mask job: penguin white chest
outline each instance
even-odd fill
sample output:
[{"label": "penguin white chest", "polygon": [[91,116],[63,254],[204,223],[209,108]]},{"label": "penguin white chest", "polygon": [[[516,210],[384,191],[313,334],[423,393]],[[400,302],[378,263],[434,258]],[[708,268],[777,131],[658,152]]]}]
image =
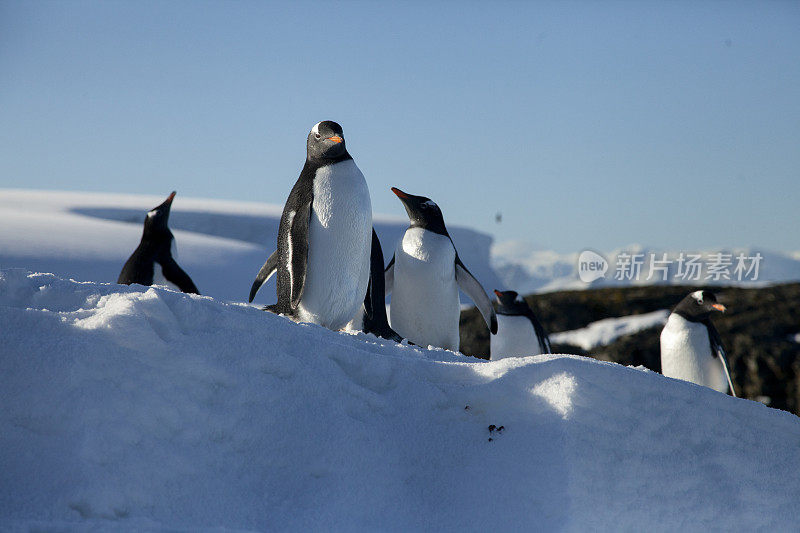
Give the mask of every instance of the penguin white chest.
[{"label": "penguin white chest", "polygon": [[689,321],[677,314],[672,312],[660,336],[662,375],[684,380],[712,388],[721,392],[727,392],[728,386],[722,362],[716,356],[712,354],[707,327],[703,324]]},{"label": "penguin white chest", "polygon": [[419,228],[409,228],[395,250],[394,278],[390,309],[390,324],[400,335],[421,346],[431,345],[453,350],[459,350],[459,320],[460,312],[458,288],[455,278],[455,250],[449,237]]},{"label": "penguin white chest", "polygon": [[498,328],[497,334],[490,336],[490,360],[496,360],[508,357],[516,357],[532,355],[537,355],[543,353],[533,325],[527,317],[497,314]]},{"label": "penguin white chest", "polygon": [[372,215],[370,194],[364,177],[352,159],[322,167],[317,171],[313,181],[313,200],[309,226],[307,268],[303,295],[297,310],[300,320],[316,323],[332,329],[341,329],[353,318],[365,298],[369,277],[372,223]]}]

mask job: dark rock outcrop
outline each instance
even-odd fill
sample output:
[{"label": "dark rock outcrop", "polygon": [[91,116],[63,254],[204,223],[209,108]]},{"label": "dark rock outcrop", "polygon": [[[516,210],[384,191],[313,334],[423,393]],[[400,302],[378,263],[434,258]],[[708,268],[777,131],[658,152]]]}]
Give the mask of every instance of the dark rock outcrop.
[{"label": "dark rock outcrop", "polygon": [[[703,288],[715,291],[720,302],[728,306],[728,313],[713,317],[728,354],[733,381],[740,396],[763,402],[773,407],[800,414],[800,344],[789,339],[791,335],[800,333],[800,282],[761,288],[697,287],[661,285],[559,292],[527,296],[526,300],[537,315],[549,333],[578,329],[592,322],[606,318],[625,316],[672,308],[689,292]],[[590,354],[575,346],[553,345],[554,352],[585,355],[625,365],[641,365],[660,373],[659,327],[624,336],[609,345],[595,348]],[[469,309],[461,314],[461,350],[464,354],[486,359],[489,352],[489,334],[477,310]]]}]

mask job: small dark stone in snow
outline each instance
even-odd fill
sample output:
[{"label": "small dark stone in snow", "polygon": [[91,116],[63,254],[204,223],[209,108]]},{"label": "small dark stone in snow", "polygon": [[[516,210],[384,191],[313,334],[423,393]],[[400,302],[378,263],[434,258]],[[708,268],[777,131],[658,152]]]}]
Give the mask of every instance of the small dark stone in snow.
[{"label": "small dark stone in snow", "polygon": [[505,429],[504,426],[501,426],[498,428],[497,429],[498,432],[502,432]]},{"label": "small dark stone in snow", "polygon": [[489,442],[493,441],[493,438],[489,437],[488,440]]},{"label": "small dark stone in snow", "polygon": [[468,406],[467,404],[464,409],[467,410],[471,409],[470,408],[469,404]]},{"label": "small dark stone in snow", "polygon": [[494,424],[488,426],[488,429],[490,433],[494,431],[495,431],[496,427]]}]

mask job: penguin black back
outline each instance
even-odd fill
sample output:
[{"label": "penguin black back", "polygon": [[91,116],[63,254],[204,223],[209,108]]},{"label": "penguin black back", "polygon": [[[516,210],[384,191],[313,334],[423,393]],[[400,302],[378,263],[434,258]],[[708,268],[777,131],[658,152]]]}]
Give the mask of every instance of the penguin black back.
[{"label": "penguin black back", "polygon": [[152,285],[156,276],[156,268],[161,268],[164,278],[175,285],[183,292],[200,294],[191,278],[178,265],[172,255],[172,245],[174,241],[174,237],[168,226],[170,209],[176,193],[174,190],[163,203],[149,211],[145,217],[142,237],[138,246],[125,264],[118,278],[117,283],[122,284],[131,284]]}]

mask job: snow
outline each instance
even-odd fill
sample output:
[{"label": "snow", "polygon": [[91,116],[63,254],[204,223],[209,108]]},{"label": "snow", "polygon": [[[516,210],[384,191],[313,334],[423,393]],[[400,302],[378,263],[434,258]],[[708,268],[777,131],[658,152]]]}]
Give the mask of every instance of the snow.
[{"label": "snow", "polygon": [[552,355],[484,361],[437,349],[427,349],[302,325],[248,306],[157,288],[71,281],[50,275],[5,268],[0,279],[0,530],[181,530],[268,530],[619,531],[794,530],[799,519],[800,419],[790,414],[647,371],[570,355]]},{"label": "snow", "polygon": [[586,327],[574,330],[550,334],[551,343],[566,344],[580,347],[587,351],[599,346],[606,346],[622,336],[632,334],[647,329],[664,325],[670,313],[670,310],[660,310],[652,312],[622,317],[609,318],[590,323]]},{"label": "snow", "polygon": [[[23,268],[40,272],[48,272],[81,281],[115,282],[125,262],[139,243],[146,212],[163,201],[170,189],[166,188],[163,196],[150,196],[98,193],[0,189],[0,268]],[[176,240],[179,264],[190,276],[203,294],[227,301],[246,301],[252,282],[267,257],[276,248],[277,232],[282,206],[255,202],[223,201],[185,197],[179,190],[172,207],[169,223]],[[463,262],[488,290],[501,284],[490,264],[491,237],[467,228],[455,226],[449,229]],[[375,215],[374,222],[388,264],[395,245],[408,226],[408,218]],[[262,288],[254,302],[262,304],[275,303],[275,276]]]},{"label": "snow", "polygon": [[[701,254],[703,269],[697,280],[677,276],[677,258],[681,252],[662,250],[634,244],[600,255],[608,261],[609,268],[604,277],[590,284],[579,280],[577,269],[579,253],[560,253],[540,249],[523,241],[506,241],[493,244],[491,251],[491,263],[505,287],[512,288],[521,294],[541,293],[565,290],[583,290],[589,288],[665,283],[695,285],[719,284],[726,285],[755,286],[796,281],[800,280],[800,252],[782,253],[753,248],[715,249],[701,251],[685,250],[684,254]],[[633,254],[643,254],[644,264],[637,279],[615,279],[616,273],[615,268],[620,262],[618,258],[622,253]],[[738,255],[743,253],[745,257],[755,257],[757,253],[761,253],[758,280],[750,281],[748,276],[743,276],[743,281],[738,281],[733,273]],[[716,253],[733,254],[733,263],[727,271],[732,279],[706,279],[710,274],[708,269],[709,257]],[[663,253],[667,253],[667,261],[672,261],[667,281],[662,281],[663,274],[656,271],[649,281],[651,254],[660,262]]]}]

